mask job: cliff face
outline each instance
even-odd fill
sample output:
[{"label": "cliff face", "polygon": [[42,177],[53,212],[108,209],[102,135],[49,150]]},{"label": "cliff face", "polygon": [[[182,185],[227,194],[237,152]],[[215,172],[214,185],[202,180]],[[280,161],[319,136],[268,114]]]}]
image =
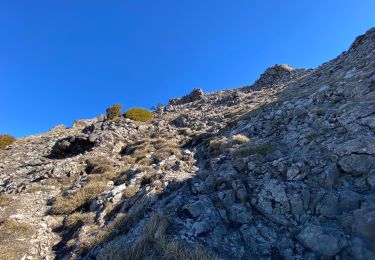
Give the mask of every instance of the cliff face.
[{"label": "cliff face", "polygon": [[0,229],[0,255],[29,259],[74,258],[97,259],[264,259],[314,259],[339,257],[345,259],[375,259],[375,28],[357,38],[350,48],[335,59],[312,70],[294,69],[287,65],[277,65],[266,70],[254,84],[248,87],[209,93],[196,90],[182,98],[171,100],[170,104],[156,111],[154,120],[149,123],[140,123],[125,119],[108,122],[102,117],[90,120],[79,120],[70,129],[60,125],[47,133],[21,139],[0,152],[0,215],[2,222]]}]

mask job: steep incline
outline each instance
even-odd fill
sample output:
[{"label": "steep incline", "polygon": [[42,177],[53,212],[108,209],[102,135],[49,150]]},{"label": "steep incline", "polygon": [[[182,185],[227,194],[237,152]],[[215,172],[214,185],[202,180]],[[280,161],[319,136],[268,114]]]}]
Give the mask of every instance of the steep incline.
[{"label": "steep incline", "polygon": [[[313,70],[294,69],[288,65],[276,65],[267,69],[252,86],[209,93],[197,89],[187,96],[171,100],[169,105],[158,109],[152,123],[140,123],[125,119],[108,122],[102,115],[97,119],[77,121],[70,129],[60,125],[45,134],[27,137],[19,140],[0,153],[0,235],[0,258],[57,259],[247,259],[375,259],[375,28],[357,38],[347,52]],[[23,227],[22,231],[10,233],[12,225]],[[24,241],[16,248],[14,241]]]}]

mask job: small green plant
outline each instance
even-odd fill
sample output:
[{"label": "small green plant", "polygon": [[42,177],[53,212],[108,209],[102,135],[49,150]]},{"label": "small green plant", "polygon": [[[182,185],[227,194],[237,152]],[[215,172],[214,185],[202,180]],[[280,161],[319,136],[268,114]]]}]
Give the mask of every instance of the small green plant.
[{"label": "small green plant", "polygon": [[0,149],[4,149],[5,148],[9,145],[13,143],[16,139],[12,136],[7,134],[2,134],[4,135],[0,135]]},{"label": "small green plant", "polygon": [[137,121],[144,122],[150,121],[153,117],[153,113],[149,112],[148,110],[141,108],[131,108],[124,113],[124,117]]},{"label": "small green plant", "polygon": [[107,118],[108,120],[112,120],[121,116],[121,112],[122,106],[121,104],[113,104],[115,105],[111,105],[113,106],[106,109]]}]

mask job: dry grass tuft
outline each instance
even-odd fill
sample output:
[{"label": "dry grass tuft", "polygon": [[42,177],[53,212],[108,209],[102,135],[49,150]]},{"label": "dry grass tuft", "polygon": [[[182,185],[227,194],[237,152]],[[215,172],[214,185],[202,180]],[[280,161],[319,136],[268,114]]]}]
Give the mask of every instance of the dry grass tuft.
[{"label": "dry grass tuft", "polygon": [[10,202],[12,198],[10,195],[6,194],[2,194],[1,196],[0,194],[0,207],[6,206],[9,205]]},{"label": "dry grass tuft", "polygon": [[27,190],[28,193],[32,193],[40,191],[43,191],[44,189],[43,185],[35,183],[33,183]]},{"label": "dry grass tuft", "polygon": [[242,144],[247,143],[251,140],[246,136],[241,134],[236,134],[238,135],[234,135],[232,138],[232,142],[235,144]]},{"label": "dry grass tuft", "polygon": [[92,212],[88,213],[83,213],[77,212],[67,216],[64,221],[64,226],[71,229],[75,228],[84,224],[93,223],[95,215],[96,214]]},{"label": "dry grass tuft", "polygon": [[209,142],[209,147],[210,155],[212,156],[216,156],[223,152],[225,147],[224,147],[227,142],[228,141],[226,137],[216,138],[218,137],[211,139]]},{"label": "dry grass tuft", "polygon": [[153,139],[144,139],[135,143],[129,144],[124,148],[122,152],[125,156],[124,156],[123,160],[126,164],[130,164],[132,165],[136,163],[147,166],[153,163],[158,163],[164,160],[173,155],[175,155],[178,159],[182,158],[182,154],[180,149],[180,145],[174,141],[158,138]]},{"label": "dry grass tuft", "polygon": [[21,259],[25,254],[25,253],[28,249],[28,247],[25,242],[20,241],[16,242],[18,243],[4,242],[0,239],[0,260],[4,260]]},{"label": "dry grass tuft", "polygon": [[113,181],[117,179],[121,174],[123,172],[119,171],[110,171],[112,172],[108,172],[100,174],[90,174],[86,177],[92,182],[99,182],[109,180]]},{"label": "dry grass tuft", "polygon": [[102,174],[104,173],[113,171],[113,169],[112,162],[107,159],[108,158],[102,157],[97,157],[95,158],[91,158],[86,160],[87,167],[86,168],[86,172],[90,174]]},{"label": "dry grass tuft", "polygon": [[204,250],[200,247],[191,248],[178,241],[171,241],[166,237],[166,232],[169,221],[163,214],[157,214],[151,217],[145,228],[144,235],[141,237],[129,247],[125,247],[115,240],[107,244],[100,253],[98,259],[101,260],[118,260],[122,259],[129,260],[154,259],[164,259],[187,260],[212,260],[217,259],[213,254]]},{"label": "dry grass tuft", "polygon": [[134,195],[139,189],[139,187],[135,186],[128,186],[127,188],[123,190],[122,198],[124,199],[128,199]]},{"label": "dry grass tuft", "polygon": [[55,198],[55,202],[51,209],[51,214],[69,214],[75,211],[79,208],[86,204],[93,199],[98,195],[105,191],[108,187],[106,183],[102,182],[89,182],[89,183],[82,188],[82,189],[67,197],[60,195]]},{"label": "dry grass tuft", "polygon": [[7,219],[0,223],[0,260],[21,259],[25,254],[28,250],[30,245],[27,243],[35,233],[35,229],[32,225],[25,223],[19,222],[13,219]]},{"label": "dry grass tuft", "polygon": [[125,156],[122,158],[122,162],[123,160],[124,164],[129,165],[133,165],[135,163],[136,159],[134,157],[130,156]]},{"label": "dry grass tuft", "polygon": [[170,157],[170,156],[175,155],[176,157],[176,158],[180,159],[182,158],[182,154],[180,149],[179,148],[171,147],[164,147],[154,152],[156,153],[153,153],[152,157],[155,162],[158,163]]},{"label": "dry grass tuft", "polygon": [[7,219],[1,223],[0,228],[0,237],[6,236],[7,235],[16,236],[31,237],[33,234],[35,230],[33,226],[29,224],[16,221],[16,220],[11,219]]}]

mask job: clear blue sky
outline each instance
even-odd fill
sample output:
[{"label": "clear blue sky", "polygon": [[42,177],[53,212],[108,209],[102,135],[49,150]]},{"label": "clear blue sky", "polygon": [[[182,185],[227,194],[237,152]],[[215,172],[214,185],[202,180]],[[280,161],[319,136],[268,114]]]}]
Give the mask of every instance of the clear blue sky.
[{"label": "clear blue sky", "polygon": [[127,108],[136,106],[148,108],[159,102],[166,103],[169,98],[183,95],[195,87],[200,87],[206,92],[251,84],[266,67],[279,63],[287,63],[297,67],[311,68],[331,59],[346,50],[355,37],[375,25],[375,0],[266,1],[236,0],[190,0],[186,1],[168,0],[76,1],[0,0],[0,133],[9,133],[18,137],[43,132],[60,123],[70,126],[75,119],[92,118],[105,112],[105,108],[114,103],[121,103]]}]

